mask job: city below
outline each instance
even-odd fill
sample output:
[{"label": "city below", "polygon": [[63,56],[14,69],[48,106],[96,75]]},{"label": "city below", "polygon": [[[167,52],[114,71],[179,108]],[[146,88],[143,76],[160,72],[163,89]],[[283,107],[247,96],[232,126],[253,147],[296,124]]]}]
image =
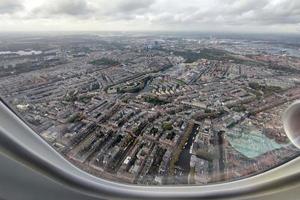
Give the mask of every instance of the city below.
[{"label": "city below", "polygon": [[129,33],[110,32],[104,33],[8,34],[0,34],[0,96],[31,128],[69,161],[79,168],[93,175],[107,180],[138,185],[181,185],[192,184],[199,185],[236,180],[262,173],[299,156],[299,150],[291,144],[284,131],[281,116],[288,106],[300,98],[300,38],[293,35],[261,35],[174,33]]}]

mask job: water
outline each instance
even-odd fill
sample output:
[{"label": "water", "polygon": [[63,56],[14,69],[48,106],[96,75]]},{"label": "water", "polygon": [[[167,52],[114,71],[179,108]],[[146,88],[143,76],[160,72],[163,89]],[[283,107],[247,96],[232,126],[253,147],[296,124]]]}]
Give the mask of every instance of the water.
[{"label": "water", "polygon": [[175,164],[178,166],[182,169],[184,173],[188,174],[190,170],[190,162],[191,158],[190,149],[192,145],[197,134],[197,129],[198,125],[194,125],[192,133],[191,133],[186,145],[185,146],[180,155],[178,162]]},{"label": "water", "polygon": [[0,51],[0,55],[4,55],[15,54],[22,56],[33,55],[37,55],[42,54],[42,51],[34,51],[36,50],[26,51],[20,50],[18,51]]},{"label": "water", "polygon": [[267,152],[269,152],[273,150],[282,148],[285,145],[281,145],[277,143],[273,140],[268,138],[258,130],[246,130],[236,131],[235,129],[235,131],[228,132],[227,137],[231,145],[238,151],[245,156],[249,158],[254,158],[263,154]]}]

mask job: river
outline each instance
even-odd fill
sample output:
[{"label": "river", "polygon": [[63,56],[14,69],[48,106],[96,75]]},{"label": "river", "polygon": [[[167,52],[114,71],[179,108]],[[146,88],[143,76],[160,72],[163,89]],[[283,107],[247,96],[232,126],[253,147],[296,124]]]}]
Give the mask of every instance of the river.
[{"label": "river", "polygon": [[20,50],[18,51],[0,51],[0,55],[3,55],[16,54],[20,56],[35,55],[43,54],[42,53],[42,51],[37,51],[33,50],[27,51]]}]

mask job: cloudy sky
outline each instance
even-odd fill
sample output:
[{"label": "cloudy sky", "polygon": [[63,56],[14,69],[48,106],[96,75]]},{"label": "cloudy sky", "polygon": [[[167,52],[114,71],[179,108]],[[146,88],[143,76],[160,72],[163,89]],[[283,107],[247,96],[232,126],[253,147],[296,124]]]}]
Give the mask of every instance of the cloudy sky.
[{"label": "cloudy sky", "polygon": [[137,31],[150,30],[155,31],[159,30],[168,31],[222,31],[245,32],[283,32],[300,33],[300,0],[0,0],[0,31],[107,31],[111,30],[120,31]]}]

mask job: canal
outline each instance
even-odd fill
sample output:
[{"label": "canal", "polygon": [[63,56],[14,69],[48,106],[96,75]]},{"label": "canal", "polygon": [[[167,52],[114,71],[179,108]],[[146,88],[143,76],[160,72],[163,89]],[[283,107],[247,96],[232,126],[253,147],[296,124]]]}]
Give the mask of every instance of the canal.
[{"label": "canal", "polygon": [[198,131],[197,130],[199,126],[200,125],[195,124],[187,142],[182,151],[179,158],[178,162],[176,163],[176,167],[183,171],[183,175],[187,177],[188,173],[189,175],[190,167],[190,163],[191,157],[190,150],[192,145],[194,141]]}]

